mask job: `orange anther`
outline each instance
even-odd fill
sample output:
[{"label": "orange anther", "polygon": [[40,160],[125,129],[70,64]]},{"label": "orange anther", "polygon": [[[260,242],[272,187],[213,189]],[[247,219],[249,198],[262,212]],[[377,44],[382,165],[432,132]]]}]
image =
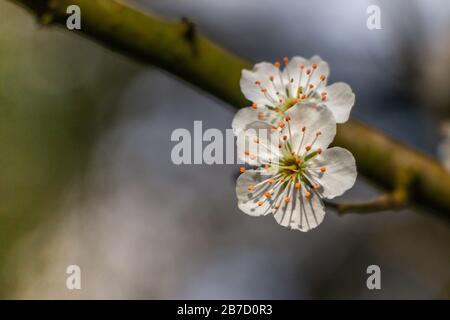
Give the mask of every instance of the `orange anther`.
[{"label": "orange anther", "polygon": [[289,61],[289,58],[288,57],[284,57],[283,60],[286,65]]},{"label": "orange anther", "polygon": [[309,199],[311,198],[311,194],[308,190],[305,194],[305,196],[308,200]]},{"label": "orange anther", "polygon": [[305,149],[306,151],[310,151],[311,150],[311,146],[306,146]]},{"label": "orange anther", "polygon": [[268,191],[267,190],[264,194],[266,198],[270,198],[271,196],[270,192]]},{"label": "orange anther", "polygon": [[322,173],[326,172],[326,167],[321,167],[320,170]]},{"label": "orange anther", "polygon": [[318,66],[315,62],[312,66],[313,69],[317,69]]},{"label": "orange anther", "polygon": [[251,185],[247,187],[248,191],[250,191],[254,190],[255,186]]},{"label": "orange anther", "polygon": [[256,103],[252,103],[252,106],[250,106],[254,109],[257,109],[257,104]]},{"label": "orange anther", "polygon": [[300,189],[301,185],[300,182],[296,182],[298,183],[295,183],[295,187],[296,189]]},{"label": "orange anther", "polygon": [[240,173],[244,173],[246,171],[245,167],[240,167]]},{"label": "orange anther", "polygon": [[326,79],[325,75],[321,75],[320,78],[321,81],[324,81]]},{"label": "orange anther", "polygon": [[280,63],[277,61],[272,64],[277,68],[280,68]]}]

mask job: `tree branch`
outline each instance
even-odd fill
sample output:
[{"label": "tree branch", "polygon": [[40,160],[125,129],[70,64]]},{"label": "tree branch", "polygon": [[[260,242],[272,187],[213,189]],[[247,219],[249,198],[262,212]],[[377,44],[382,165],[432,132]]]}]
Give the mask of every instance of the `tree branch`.
[{"label": "tree branch", "polygon": [[401,170],[396,177],[396,184],[393,190],[370,201],[357,203],[336,203],[327,201],[326,205],[337,210],[339,214],[356,213],[368,213],[400,209],[404,207],[408,204],[413,183],[414,173],[409,170]]},{"label": "tree branch", "polygon": [[[145,63],[151,64],[168,71],[236,107],[243,107],[249,104],[241,94],[239,86],[240,73],[243,68],[252,68],[249,63],[224,50],[198,33],[188,21],[178,22],[168,22],[149,13],[145,13],[113,0],[9,0],[26,8],[38,16],[39,21],[49,24],[59,24],[65,26],[67,16],[66,9],[69,5],[78,5],[82,12],[82,29],[79,33],[89,37],[107,47]],[[370,128],[353,119],[339,126],[335,144],[350,150],[356,158],[359,172],[380,186],[390,189],[395,188],[397,173],[409,168],[415,172],[415,178],[409,198],[413,201],[441,212],[445,217],[450,218],[450,175],[443,167],[429,157],[391,139],[380,132]]]}]

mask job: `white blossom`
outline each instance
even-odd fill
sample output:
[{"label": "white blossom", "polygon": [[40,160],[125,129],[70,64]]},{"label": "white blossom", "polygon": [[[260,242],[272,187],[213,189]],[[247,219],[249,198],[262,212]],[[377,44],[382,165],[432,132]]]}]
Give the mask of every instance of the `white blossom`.
[{"label": "white blossom", "polygon": [[[238,154],[240,158],[257,168],[248,170],[241,168],[242,174],[238,177],[236,189],[239,209],[252,216],[262,216],[272,214],[280,225],[296,230],[307,231],[317,227],[323,220],[326,211],[321,198],[331,199],[342,194],[354,185],[357,176],[355,160],[352,154],[345,149],[338,147],[327,148],[334,138],[336,133],[336,122],[334,116],[327,108],[311,105],[293,107],[286,111],[284,119],[279,122],[279,129],[270,132],[270,139],[262,139],[256,135],[263,128],[273,129],[267,123],[258,121],[249,124],[247,129],[241,132],[238,138]],[[249,141],[255,141],[258,147],[256,152],[249,149]]]},{"label": "white blossom", "polygon": [[277,126],[279,121],[284,118],[284,113],[295,105],[303,106],[308,105],[319,106],[330,110],[338,123],[346,122],[355,101],[355,96],[348,84],[340,82],[327,86],[327,80],[330,72],[328,64],[318,56],[314,56],[308,60],[298,56],[291,59],[283,58],[285,66],[282,70],[279,62],[272,63],[264,62],[256,64],[252,70],[243,70],[240,82],[241,89],[245,97],[252,102],[252,106],[241,109],[234,118],[232,126],[236,136],[241,131],[246,129],[249,124],[258,120]]}]

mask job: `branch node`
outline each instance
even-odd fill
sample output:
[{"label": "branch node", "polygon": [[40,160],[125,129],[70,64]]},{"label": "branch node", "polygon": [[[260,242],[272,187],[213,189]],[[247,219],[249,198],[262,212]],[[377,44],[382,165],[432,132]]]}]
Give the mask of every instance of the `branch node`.
[{"label": "branch node", "polygon": [[197,40],[196,42],[197,36],[197,28],[194,22],[192,22],[189,18],[185,17],[182,17],[181,21],[182,27],[182,34],[184,39],[190,44],[193,54],[196,55],[198,51],[197,50]]}]

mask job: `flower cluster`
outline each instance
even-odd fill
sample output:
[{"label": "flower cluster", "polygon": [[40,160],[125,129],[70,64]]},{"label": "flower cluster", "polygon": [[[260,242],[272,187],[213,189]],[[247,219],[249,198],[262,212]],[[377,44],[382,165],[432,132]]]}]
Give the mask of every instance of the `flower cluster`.
[{"label": "flower cluster", "polygon": [[241,174],[237,181],[236,190],[239,208],[248,215],[257,216],[272,214],[280,225],[296,230],[307,231],[317,227],[323,220],[325,213],[323,198],[331,199],[342,194],[354,185],[357,174],[355,160],[350,152],[340,147],[328,148],[336,133],[336,124],[347,121],[355,99],[352,89],[345,83],[337,83],[327,86],[329,71],[328,64],[319,57],[315,56],[308,60],[301,57],[284,58],[284,68],[277,62],[272,64],[264,62],[255,65],[253,71],[243,70],[240,84],[245,97],[252,102],[251,107],[243,108],[235,115],[232,126],[237,139],[238,156],[254,169],[241,168]]}]

